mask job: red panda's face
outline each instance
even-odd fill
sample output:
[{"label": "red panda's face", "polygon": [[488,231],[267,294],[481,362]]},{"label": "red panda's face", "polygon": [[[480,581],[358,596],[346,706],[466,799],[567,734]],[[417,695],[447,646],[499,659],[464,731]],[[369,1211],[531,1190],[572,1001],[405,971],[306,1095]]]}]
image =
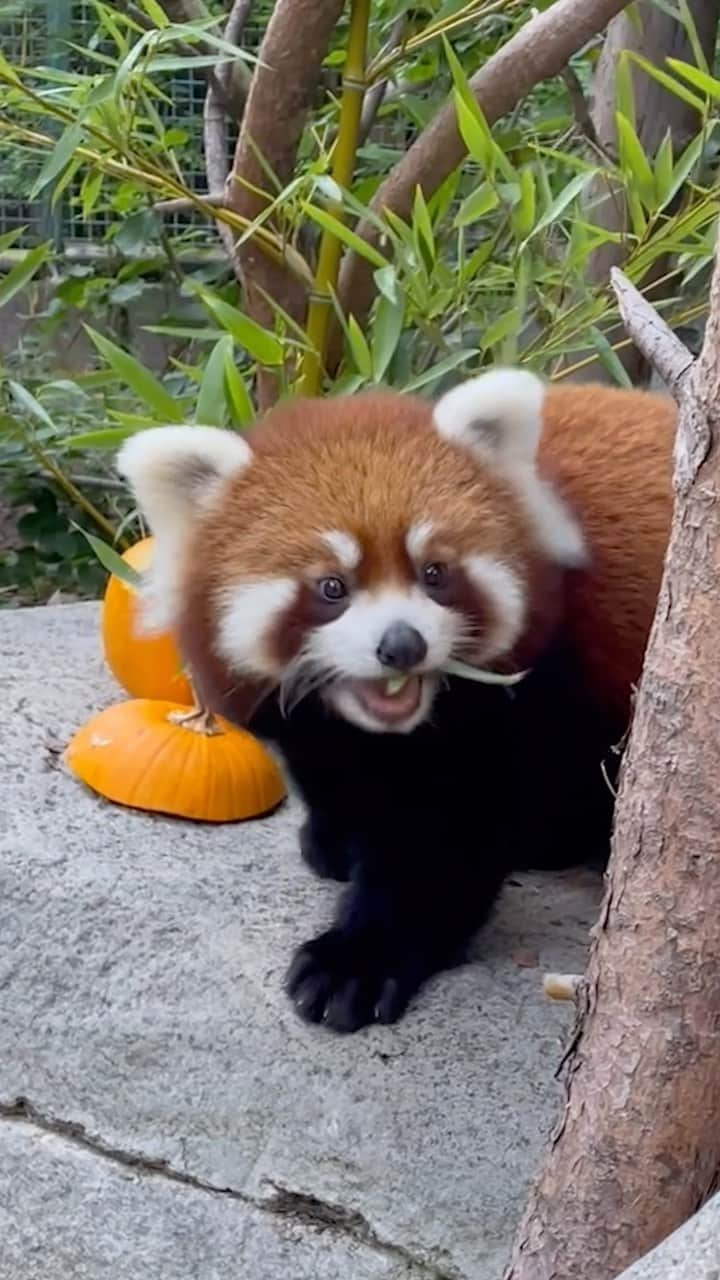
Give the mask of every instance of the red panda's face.
[{"label": "red panda's face", "polygon": [[[369,731],[409,732],[427,717],[448,660],[456,658],[480,667],[509,660],[529,621],[538,583],[555,555],[551,542],[576,556],[580,542],[572,520],[534,474],[533,451],[522,447],[523,424],[510,448],[503,436],[502,405],[468,423],[453,405],[467,386],[447,395],[434,410],[422,401],[391,394],[321,401],[299,401],[275,409],[248,440],[201,428],[160,429],[134,438],[124,452],[125,467],[154,528],[158,548],[153,592],[178,632],[201,689],[219,691],[226,707],[240,719],[267,688],[276,687],[288,707],[316,688],[336,713]],[[534,379],[520,373],[497,375],[521,380],[521,391],[532,392],[538,419],[539,393]]]}]

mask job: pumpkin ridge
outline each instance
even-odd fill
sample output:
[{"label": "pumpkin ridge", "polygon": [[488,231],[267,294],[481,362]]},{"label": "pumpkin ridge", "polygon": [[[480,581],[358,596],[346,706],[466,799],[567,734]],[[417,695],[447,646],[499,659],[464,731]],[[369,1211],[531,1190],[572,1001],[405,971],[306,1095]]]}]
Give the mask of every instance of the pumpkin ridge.
[{"label": "pumpkin ridge", "polygon": [[[206,734],[186,729],[184,731],[190,734],[185,757],[182,763],[180,773],[175,785],[175,796],[182,796],[182,787],[191,766],[196,762],[198,740],[206,744],[208,739]],[[207,800],[206,808],[208,812],[213,812],[211,802]],[[183,732],[184,725],[180,724],[172,726]],[[207,785],[207,779],[203,777],[202,784],[204,790]],[[211,777],[213,772],[208,768],[205,772]],[[193,808],[197,807],[194,795],[192,801]],[[207,755],[207,746],[205,746],[205,758]]]},{"label": "pumpkin ridge", "polygon": [[[143,762],[143,770],[136,783],[131,789],[129,797],[130,803],[134,801],[142,786],[171,741],[170,733],[166,733],[149,758]],[[138,749],[144,741],[155,736],[154,731],[160,726],[169,730],[171,727],[163,715],[162,720],[153,719],[144,727],[137,740],[136,746]]]},{"label": "pumpkin ridge", "polygon": [[266,808],[266,798],[265,789],[263,785],[256,766],[256,763],[253,759],[250,764],[252,775],[252,779],[255,791],[259,804],[262,808]]}]

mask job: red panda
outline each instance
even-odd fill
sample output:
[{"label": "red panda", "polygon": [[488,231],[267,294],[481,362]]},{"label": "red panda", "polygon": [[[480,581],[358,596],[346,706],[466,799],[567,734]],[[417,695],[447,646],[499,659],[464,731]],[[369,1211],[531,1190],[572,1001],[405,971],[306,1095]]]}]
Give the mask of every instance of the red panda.
[{"label": "red panda", "polygon": [[[393,392],[280,404],[245,438],[213,428],[169,427],[142,432],[127,441],[118,460],[156,537],[156,554],[147,594],[148,617],[157,626],[173,626],[202,698],[218,711],[277,742],[309,808],[300,846],[314,870],[350,881],[333,928],[299,949],[288,973],[288,989],[300,1015],[342,1031],[397,1018],[424,980],[462,955],[512,867],[580,861],[585,852],[608,843],[612,807],[601,770],[603,756],[625,727],[656,600],[670,523],[674,404],[661,396],[589,386],[547,387],[526,370],[494,370],[455,388],[434,404]],[[528,674],[512,690],[457,678],[457,665]]]}]

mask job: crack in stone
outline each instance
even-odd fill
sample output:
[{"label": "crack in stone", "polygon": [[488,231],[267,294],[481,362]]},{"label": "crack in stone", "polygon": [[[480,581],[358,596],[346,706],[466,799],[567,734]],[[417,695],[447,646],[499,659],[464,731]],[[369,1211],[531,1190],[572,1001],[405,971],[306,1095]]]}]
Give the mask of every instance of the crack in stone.
[{"label": "crack in stone", "polygon": [[258,1198],[228,1186],[222,1186],[176,1168],[163,1157],[153,1157],[118,1147],[104,1141],[100,1136],[88,1133],[84,1125],[43,1113],[27,1097],[19,1096],[9,1102],[0,1102],[0,1120],[23,1123],[61,1138],[99,1158],[147,1176],[159,1177],[201,1192],[237,1201],[249,1208],[269,1215],[290,1219],[316,1232],[330,1230],[415,1268],[424,1280],[465,1280],[459,1272],[442,1270],[433,1264],[416,1256],[404,1246],[384,1239],[377,1234],[368,1220],[360,1211],[346,1209],[341,1205],[325,1201],[311,1194],[294,1191],[270,1179],[265,1180],[274,1193],[270,1197]]}]

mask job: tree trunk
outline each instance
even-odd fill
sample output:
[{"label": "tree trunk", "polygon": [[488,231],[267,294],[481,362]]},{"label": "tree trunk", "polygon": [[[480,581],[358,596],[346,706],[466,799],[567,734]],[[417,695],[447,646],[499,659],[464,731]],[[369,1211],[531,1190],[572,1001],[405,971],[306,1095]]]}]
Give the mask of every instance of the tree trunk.
[{"label": "tree trunk", "polygon": [[[615,125],[617,60],[624,49],[640,53],[661,69],[667,56],[694,63],[693,49],[682,24],[648,0],[641,0],[637,7],[639,23],[635,23],[623,12],[610,23],[594,76],[592,97],[591,118],[598,141],[609,154],[617,155],[617,133]],[[698,130],[700,121],[693,107],[667,90],[639,68],[633,67],[631,71],[636,115],[636,130],[646,155],[654,158],[665,134],[669,128],[676,157]],[[611,187],[607,179],[599,178],[589,188],[587,218],[594,224],[613,232],[624,232],[627,227],[627,213],[622,191]],[[720,12],[720,0],[689,0],[689,8],[695,23],[699,40],[708,63],[712,65]],[[597,284],[607,283],[612,266],[621,265],[626,253],[624,244],[608,243],[598,247],[591,256],[588,267],[588,281]],[[638,383],[647,372],[647,366],[636,346],[628,346],[618,354],[632,381]],[[610,376],[598,361],[579,372],[578,379],[610,380]],[[669,260],[665,257],[655,263],[645,283],[660,279],[668,270]],[[611,342],[623,336],[619,330],[608,335]]]},{"label": "tree trunk", "polygon": [[[227,206],[249,219],[255,219],[292,176],[300,137],[317,90],[322,65],[331,37],[342,10],[344,0],[277,0],[264,37],[248,96],[227,195]],[[301,283],[283,268],[268,260],[250,239],[239,248],[236,265],[245,291],[246,310],[258,323],[272,327],[274,314],[268,295],[301,325],[305,317],[306,293]],[[269,371],[261,371],[256,390],[260,409],[265,408],[277,398],[277,377]]]},{"label": "tree trunk", "polygon": [[638,309],[651,313],[648,331],[630,322],[633,338],[655,364],[664,341],[681,354],[661,368],[678,391],[680,406],[675,472],[676,502],[666,566],[623,770],[604,905],[594,934],[572,1047],[566,1059],[567,1105],[520,1226],[506,1280],[610,1280],[681,1224],[700,1204],[712,1187],[720,1161],[720,793],[718,778],[720,731],[720,342],[720,264],[716,260],[704,347],[696,363],[631,287]]}]

